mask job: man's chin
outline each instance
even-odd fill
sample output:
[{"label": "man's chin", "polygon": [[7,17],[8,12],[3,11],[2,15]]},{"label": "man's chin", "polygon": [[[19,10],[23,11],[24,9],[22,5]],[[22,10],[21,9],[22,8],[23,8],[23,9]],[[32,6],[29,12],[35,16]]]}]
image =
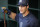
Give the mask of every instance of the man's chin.
[{"label": "man's chin", "polygon": [[23,12],[19,12],[22,14],[23,14]]}]

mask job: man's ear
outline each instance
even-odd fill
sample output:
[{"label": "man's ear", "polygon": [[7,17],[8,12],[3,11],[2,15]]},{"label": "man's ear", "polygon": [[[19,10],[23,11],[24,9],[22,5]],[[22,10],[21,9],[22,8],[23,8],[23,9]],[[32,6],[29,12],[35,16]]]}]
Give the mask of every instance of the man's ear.
[{"label": "man's ear", "polygon": [[27,8],[29,8],[29,4],[27,2]]},{"label": "man's ear", "polygon": [[29,8],[29,5],[26,7]]}]

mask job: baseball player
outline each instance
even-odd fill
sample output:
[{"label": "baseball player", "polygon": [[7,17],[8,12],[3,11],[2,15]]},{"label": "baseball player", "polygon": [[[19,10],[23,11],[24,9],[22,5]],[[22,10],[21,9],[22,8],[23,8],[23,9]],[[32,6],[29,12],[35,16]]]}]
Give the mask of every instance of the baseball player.
[{"label": "baseball player", "polygon": [[19,8],[20,13],[18,14],[12,12],[8,10],[6,10],[8,11],[4,13],[9,13],[9,16],[14,20],[19,23],[19,27],[38,27],[38,19],[28,10],[29,6],[29,1],[27,0],[19,0],[18,4],[16,4],[20,7]]}]

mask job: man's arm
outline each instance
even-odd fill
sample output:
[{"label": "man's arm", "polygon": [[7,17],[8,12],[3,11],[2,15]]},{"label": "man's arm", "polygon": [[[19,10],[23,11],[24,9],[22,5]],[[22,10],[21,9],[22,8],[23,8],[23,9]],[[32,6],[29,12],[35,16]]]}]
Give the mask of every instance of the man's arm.
[{"label": "man's arm", "polygon": [[8,16],[11,18],[14,20],[15,20],[16,14],[17,13],[10,12],[12,13]]},{"label": "man's arm", "polygon": [[14,21],[16,16],[16,15],[17,14],[8,10],[5,10],[5,13],[7,13],[9,17],[13,19]]},{"label": "man's arm", "polygon": [[2,9],[1,9],[3,13],[4,13],[4,12],[8,14],[10,18],[13,18],[11,19],[15,20],[16,14],[17,13],[12,12],[8,9],[5,8],[7,7],[2,7]]}]

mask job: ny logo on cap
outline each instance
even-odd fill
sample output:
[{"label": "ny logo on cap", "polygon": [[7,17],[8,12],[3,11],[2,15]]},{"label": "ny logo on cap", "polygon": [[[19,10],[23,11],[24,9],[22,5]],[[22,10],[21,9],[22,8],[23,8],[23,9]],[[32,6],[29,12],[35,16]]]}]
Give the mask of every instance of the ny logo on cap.
[{"label": "ny logo on cap", "polygon": [[22,0],[19,0],[19,2],[22,2]]}]

